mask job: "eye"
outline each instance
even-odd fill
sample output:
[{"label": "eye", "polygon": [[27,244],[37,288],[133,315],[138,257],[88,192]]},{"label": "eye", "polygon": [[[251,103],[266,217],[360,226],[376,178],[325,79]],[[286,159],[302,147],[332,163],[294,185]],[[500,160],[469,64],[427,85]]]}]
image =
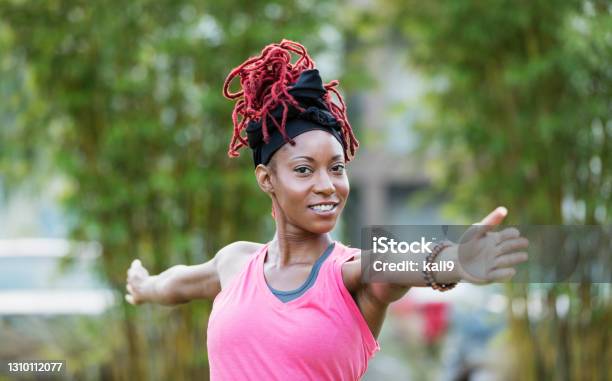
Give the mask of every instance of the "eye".
[{"label": "eye", "polygon": [[307,174],[311,172],[312,172],[310,168],[305,166],[295,167],[294,171],[300,174]]},{"label": "eye", "polygon": [[333,171],[340,174],[344,173],[345,167],[345,165],[343,164],[337,164],[332,167],[332,169]]}]

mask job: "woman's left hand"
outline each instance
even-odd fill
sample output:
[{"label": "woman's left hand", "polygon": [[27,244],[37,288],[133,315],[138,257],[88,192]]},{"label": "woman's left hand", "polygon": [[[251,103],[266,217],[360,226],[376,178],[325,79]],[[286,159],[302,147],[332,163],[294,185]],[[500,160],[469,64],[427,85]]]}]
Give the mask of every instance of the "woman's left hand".
[{"label": "woman's left hand", "polygon": [[491,231],[504,220],[508,212],[505,207],[498,207],[480,222],[471,226],[462,236],[457,247],[457,263],[461,279],[472,283],[481,284],[498,281],[507,281],[516,274],[515,266],[528,260],[528,254],[525,250],[530,243],[525,237],[521,237],[517,228],[507,228],[498,232]]}]

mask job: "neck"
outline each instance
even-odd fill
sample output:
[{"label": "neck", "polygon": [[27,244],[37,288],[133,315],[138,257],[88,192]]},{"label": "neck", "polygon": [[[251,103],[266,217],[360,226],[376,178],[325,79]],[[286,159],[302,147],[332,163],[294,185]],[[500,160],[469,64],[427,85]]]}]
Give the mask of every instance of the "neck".
[{"label": "neck", "polygon": [[282,267],[297,264],[313,264],[332,242],[330,233],[318,234],[307,232],[301,232],[301,234],[290,233],[286,231],[284,232],[277,228],[275,235],[268,248],[268,254],[269,260],[273,261],[277,267]]},{"label": "neck", "polygon": [[332,242],[330,234],[325,232],[321,234],[309,232],[290,223],[279,206],[274,196],[273,199],[273,213],[276,224],[276,230],[275,235],[268,248],[268,260],[272,261],[278,268],[296,264],[313,264],[320,256],[323,252]]}]

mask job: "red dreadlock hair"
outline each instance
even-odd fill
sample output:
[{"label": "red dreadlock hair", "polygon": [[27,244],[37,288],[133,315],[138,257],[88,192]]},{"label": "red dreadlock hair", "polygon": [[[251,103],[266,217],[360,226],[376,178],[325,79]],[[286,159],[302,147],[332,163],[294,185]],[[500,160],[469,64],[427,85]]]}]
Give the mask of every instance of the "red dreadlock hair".
[{"label": "red dreadlock hair", "polygon": [[[264,141],[268,144],[269,136],[267,121],[271,119],[286,141],[292,141],[287,136],[285,127],[290,104],[302,112],[303,109],[288,91],[289,84],[295,83],[301,73],[305,70],[314,69],[315,65],[304,46],[296,42],[284,39],[280,43],[267,45],[258,57],[252,57],[231,71],[224,83],[223,94],[228,99],[237,100],[232,114],[233,128],[233,135],[229,147],[228,156],[233,157],[239,156],[239,149],[249,145],[243,133],[250,121],[262,121],[262,130]],[[354,156],[359,144],[347,119],[345,101],[336,88],[340,81],[335,80],[323,85],[327,92],[323,98],[329,110],[339,123],[345,143],[344,152],[347,161],[351,160]],[[268,118],[273,110],[280,105],[284,109],[280,123],[274,118]],[[231,83],[236,77],[240,77],[241,90],[232,94],[229,89]],[[291,64],[291,53],[297,54],[299,58],[296,63]],[[338,105],[333,101],[330,93],[335,94],[338,100]]]}]

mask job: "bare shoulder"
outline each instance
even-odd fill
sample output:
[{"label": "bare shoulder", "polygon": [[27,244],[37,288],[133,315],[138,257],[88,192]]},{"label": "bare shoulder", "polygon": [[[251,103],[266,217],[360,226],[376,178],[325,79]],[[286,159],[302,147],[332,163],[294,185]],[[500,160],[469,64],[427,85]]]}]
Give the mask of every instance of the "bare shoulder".
[{"label": "bare shoulder", "polygon": [[230,260],[236,259],[236,257],[239,257],[252,254],[262,247],[263,244],[254,242],[246,241],[237,241],[227,245],[218,251],[215,257],[217,264]]},{"label": "bare shoulder", "polygon": [[230,282],[232,278],[240,272],[250,257],[256,253],[264,245],[260,243],[245,241],[239,241],[229,244],[218,251],[215,257],[215,263],[221,284],[222,288]]}]

